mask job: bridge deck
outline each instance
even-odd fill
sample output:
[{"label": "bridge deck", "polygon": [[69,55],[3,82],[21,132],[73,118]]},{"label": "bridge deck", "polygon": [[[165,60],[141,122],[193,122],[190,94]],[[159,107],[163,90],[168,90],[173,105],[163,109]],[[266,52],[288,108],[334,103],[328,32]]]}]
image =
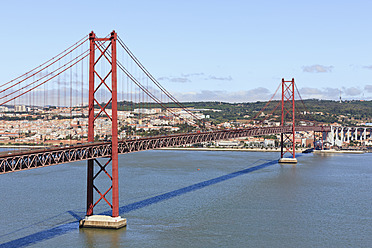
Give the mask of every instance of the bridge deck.
[{"label": "bridge deck", "polygon": [[[110,157],[112,150],[110,142],[95,142],[86,144],[64,147],[55,147],[16,152],[10,152],[7,154],[0,155],[0,174],[23,170],[60,164],[105,157]],[[123,140],[119,141],[118,153],[121,154],[161,148],[177,146],[235,138],[252,136],[267,135],[291,132],[291,125],[284,127],[269,127],[241,129],[231,129],[208,132],[191,133],[177,134],[165,136],[148,137],[144,138]],[[306,126],[298,126],[295,131],[330,131],[330,127]]]}]

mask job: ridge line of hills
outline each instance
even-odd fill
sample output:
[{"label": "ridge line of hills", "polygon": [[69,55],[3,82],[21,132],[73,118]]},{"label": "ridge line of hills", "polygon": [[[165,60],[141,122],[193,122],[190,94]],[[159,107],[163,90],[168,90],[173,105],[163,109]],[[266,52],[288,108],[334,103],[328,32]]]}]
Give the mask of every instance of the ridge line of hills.
[{"label": "ridge line of hills", "polygon": [[[365,123],[372,122],[372,101],[355,100],[345,101],[322,100],[314,99],[307,99],[302,101],[298,100],[295,101],[296,119],[314,121],[324,123],[337,123],[349,125],[355,125],[359,123]],[[239,121],[250,120],[250,118],[256,115],[267,103],[267,101],[248,102],[238,103],[233,103],[213,101],[201,101],[199,102],[181,102],[184,107],[191,109],[202,109],[202,111],[205,115],[209,115],[211,120],[216,124],[228,121]],[[263,112],[262,119],[276,108],[271,119],[278,121],[281,114],[281,105],[277,106],[281,102],[278,100],[271,101]],[[128,102],[118,102],[118,110],[125,110],[134,107]],[[157,105],[143,103],[145,104],[133,106],[136,107],[149,108],[160,107]],[[164,106],[172,108],[180,108],[176,103],[165,103]]]}]

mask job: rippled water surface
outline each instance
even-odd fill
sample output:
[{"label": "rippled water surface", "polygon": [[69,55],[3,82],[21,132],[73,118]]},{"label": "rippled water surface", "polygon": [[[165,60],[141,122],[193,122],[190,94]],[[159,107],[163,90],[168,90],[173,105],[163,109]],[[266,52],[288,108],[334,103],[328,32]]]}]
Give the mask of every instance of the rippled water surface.
[{"label": "rippled water surface", "polygon": [[[79,229],[77,220],[84,217],[86,193],[86,162],[80,162],[0,175],[1,200],[0,205],[0,247],[372,247],[372,154],[342,154],[323,156],[310,154],[300,155],[296,166],[276,164],[279,153],[199,151],[147,151],[120,156],[120,214],[128,220],[127,228],[116,230]],[[108,187],[107,176],[103,175],[97,183],[104,193]],[[95,214],[104,213],[110,208],[103,202],[95,208]]]}]

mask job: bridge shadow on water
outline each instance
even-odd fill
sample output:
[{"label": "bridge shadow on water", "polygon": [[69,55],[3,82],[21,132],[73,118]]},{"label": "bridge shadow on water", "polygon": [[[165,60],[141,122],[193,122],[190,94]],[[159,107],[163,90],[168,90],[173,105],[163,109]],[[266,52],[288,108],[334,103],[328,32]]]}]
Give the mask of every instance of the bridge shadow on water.
[{"label": "bridge shadow on water", "polygon": [[[259,170],[278,163],[276,159],[262,164],[250,167],[246,169],[238,171],[215,178],[198,183],[179,189],[162,194],[143,200],[119,207],[119,211],[120,215],[139,209],[185,194],[190,192],[210,186],[227,180]],[[67,212],[74,217],[78,221],[75,221],[64,224],[48,229],[20,238],[4,243],[0,244],[0,248],[23,247],[31,245],[63,235],[67,233],[79,229],[79,220],[83,218],[71,210]],[[110,215],[112,211],[106,211],[99,214],[103,215]]]}]

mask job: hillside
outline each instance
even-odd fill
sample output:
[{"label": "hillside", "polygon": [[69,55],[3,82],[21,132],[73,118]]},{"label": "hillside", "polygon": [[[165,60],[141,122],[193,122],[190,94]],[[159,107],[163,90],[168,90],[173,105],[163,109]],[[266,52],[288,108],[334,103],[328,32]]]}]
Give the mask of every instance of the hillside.
[{"label": "hillside", "polygon": [[[347,125],[352,125],[363,122],[372,122],[372,101],[345,101],[341,102],[328,100],[309,99],[307,100],[295,102],[296,110],[296,119],[316,121],[326,123],[331,123],[338,122]],[[210,116],[211,120],[216,124],[227,121],[248,120],[257,115],[259,112],[268,102],[257,102],[237,103],[215,102],[184,102],[181,104],[190,109],[203,109],[203,113]],[[276,108],[272,115],[277,116],[275,119],[279,122],[281,113],[280,101],[271,101],[263,112],[266,115],[271,113]],[[128,102],[121,102],[118,104],[120,110],[133,110],[133,108],[150,108],[159,107],[158,105],[145,103],[140,105],[134,105]],[[166,103],[165,106],[174,108],[178,107],[175,103]],[[267,118],[262,115],[261,119]],[[222,110],[220,111],[212,111],[214,110]],[[205,110],[210,108],[210,111]]]}]

